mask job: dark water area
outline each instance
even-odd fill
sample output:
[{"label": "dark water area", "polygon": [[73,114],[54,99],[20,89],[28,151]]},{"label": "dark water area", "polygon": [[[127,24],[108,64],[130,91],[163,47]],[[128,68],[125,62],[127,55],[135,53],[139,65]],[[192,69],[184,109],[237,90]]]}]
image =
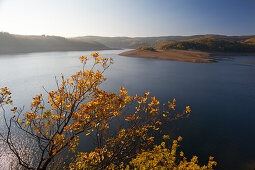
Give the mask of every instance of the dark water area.
[{"label": "dark water area", "polygon": [[[177,111],[182,112],[186,105],[191,106],[192,111],[191,116],[187,119],[175,121],[165,128],[166,133],[170,133],[174,132],[173,136],[182,136],[181,148],[189,159],[192,154],[198,156],[201,163],[206,163],[209,156],[214,156],[218,164],[217,169],[255,169],[255,96],[255,63],[255,56],[246,56],[230,57],[232,60],[224,60],[217,63],[192,63],[160,60],[136,58],[125,57],[116,55],[122,50],[114,50],[110,51],[101,51],[103,57],[112,57],[115,63],[106,73],[107,80],[102,87],[106,89],[117,92],[121,86],[125,86],[130,95],[140,94],[149,91],[159,99],[161,103],[166,103],[176,97],[177,103]],[[36,53],[6,56],[0,56],[0,87],[8,86],[13,93],[14,104],[20,106],[25,105],[27,109],[34,95],[43,92],[42,86],[49,90],[56,88],[54,76],[64,75],[70,75],[76,72],[80,69],[80,63],[78,57],[84,55],[88,55],[91,53],[86,51],[84,52],[65,52],[43,53]],[[89,141],[81,139],[80,150],[87,150],[90,146]],[[6,158],[0,156],[0,165],[6,162]],[[3,126],[1,119],[1,128]]]}]

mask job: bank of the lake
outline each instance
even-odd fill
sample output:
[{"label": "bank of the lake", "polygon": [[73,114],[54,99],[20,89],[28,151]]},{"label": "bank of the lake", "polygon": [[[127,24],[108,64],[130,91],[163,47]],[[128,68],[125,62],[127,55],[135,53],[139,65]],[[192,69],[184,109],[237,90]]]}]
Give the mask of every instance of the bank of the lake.
[{"label": "bank of the lake", "polygon": [[212,63],[216,62],[220,58],[217,56],[255,56],[255,53],[234,53],[214,52],[195,51],[189,50],[180,50],[172,49],[170,50],[161,50],[157,51],[141,50],[136,50],[126,51],[119,54],[121,56],[134,57],[139,58],[143,58],[158,59],[165,60],[180,61],[184,62],[203,63]]}]

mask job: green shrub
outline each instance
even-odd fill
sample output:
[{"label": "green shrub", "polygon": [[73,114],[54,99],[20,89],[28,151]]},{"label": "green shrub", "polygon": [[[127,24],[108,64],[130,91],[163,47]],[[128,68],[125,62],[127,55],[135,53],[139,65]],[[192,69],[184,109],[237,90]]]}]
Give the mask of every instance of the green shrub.
[{"label": "green shrub", "polygon": [[140,46],[136,49],[138,50],[147,51],[155,51],[157,50],[152,47],[148,46]]}]

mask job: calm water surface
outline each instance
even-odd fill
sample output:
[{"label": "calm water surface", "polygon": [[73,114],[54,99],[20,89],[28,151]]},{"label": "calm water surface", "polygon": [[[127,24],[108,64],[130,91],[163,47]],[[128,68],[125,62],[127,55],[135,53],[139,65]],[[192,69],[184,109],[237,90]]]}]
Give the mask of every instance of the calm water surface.
[{"label": "calm water surface", "polygon": [[[149,90],[151,94],[157,96],[161,103],[165,103],[169,100],[175,97],[177,101],[177,110],[182,111],[185,105],[190,105],[192,109],[192,114],[188,119],[177,121],[170,125],[166,131],[170,132],[174,131],[174,134],[183,136],[182,149],[185,153],[192,155],[197,155],[202,163],[206,161],[210,155],[214,156],[218,164],[217,169],[255,169],[255,73],[255,57],[232,57],[232,60],[221,61],[218,63],[192,63],[147,59],[123,57],[116,55],[123,51],[117,50],[112,51],[101,51],[102,55],[106,57],[114,57],[115,64],[109,69],[105,75],[108,78],[104,85],[107,90],[118,91],[120,86],[125,86],[131,95],[144,93]],[[88,55],[91,53],[86,51],[84,52],[67,52],[39,53],[4,56],[0,56],[0,87],[7,86],[11,89],[15,105],[22,106],[28,106],[34,95],[43,92],[42,86],[49,90],[56,88],[54,76],[65,75],[70,75],[80,69],[80,63],[77,58],[82,55]],[[0,166],[8,162],[8,157],[3,156],[4,149],[1,147]],[[90,144],[85,140],[81,140],[81,150],[86,150]]]}]

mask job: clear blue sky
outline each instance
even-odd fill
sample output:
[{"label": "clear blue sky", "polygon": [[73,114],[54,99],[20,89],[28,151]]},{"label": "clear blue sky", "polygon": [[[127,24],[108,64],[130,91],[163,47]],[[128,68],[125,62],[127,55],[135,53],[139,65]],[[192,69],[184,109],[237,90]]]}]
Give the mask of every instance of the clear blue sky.
[{"label": "clear blue sky", "polygon": [[56,35],[68,37],[88,35],[111,36],[152,36],[175,35],[212,34],[241,35],[248,35],[255,34],[255,0],[0,0],[0,31],[9,32],[14,34],[39,35],[45,34],[48,35]]}]

